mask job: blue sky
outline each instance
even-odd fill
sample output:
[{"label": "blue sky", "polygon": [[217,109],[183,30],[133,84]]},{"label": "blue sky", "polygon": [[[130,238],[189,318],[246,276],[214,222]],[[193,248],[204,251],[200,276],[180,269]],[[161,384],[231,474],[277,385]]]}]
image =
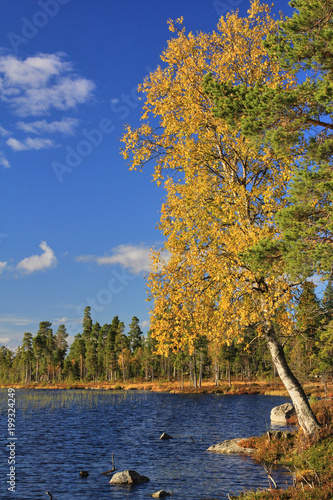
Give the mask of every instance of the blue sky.
[{"label": "blue sky", "polygon": [[[55,331],[60,323],[65,323],[70,339],[81,330],[83,308],[91,305],[93,319],[102,324],[110,322],[116,314],[127,326],[135,314],[140,320],[145,333],[149,326],[149,305],[146,301],[145,277],[148,269],[150,247],[162,245],[161,235],[156,228],[164,192],[151,181],[151,172],[130,172],[119,151],[124,124],[139,124],[140,106],[136,89],[146,75],[160,64],[159,57],[171,35],[166,20],[183,16],[187,30],[209,32],[214,30],[220,16],[238,7],[244,16],[251,3],[247,0],[168,0],[164,2],[153,0],[0,0],[0,201],[0,285],[1,289],[0,344],[14,349],[22,340],[25,331],[35,334],[41,321],[51,321]],[[283,0],[274,10],[290,13],[287,2]]]}]

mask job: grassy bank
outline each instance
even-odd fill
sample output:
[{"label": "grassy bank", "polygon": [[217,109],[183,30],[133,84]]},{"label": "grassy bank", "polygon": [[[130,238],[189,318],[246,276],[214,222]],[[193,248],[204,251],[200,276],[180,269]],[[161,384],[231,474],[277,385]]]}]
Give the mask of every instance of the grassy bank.
[{"label": "grassy bank", "polygon": [[310,439],[306,438],[301,430],[291,433],[285,433],[281,432],[276,435],[265,435],[244,440],[241,444],[245,447],[255,448],[253,459],[262,465],[270,480],[270,473],[275,466],[285,466],[293,477],[293,486],[283,490],[271,482],[272,489],[266,491],[248,492],[232,498],[240,500],[329,500],[333,499],[333,399],[319,400],[311,405],[322,427],[316,436]]},{"label": "grassy bank", "polygon": [[[0,383],[0,388],[12,387],[16,388],[37,389],[66,389],[109,390],[145,390],[159,392],[184,393],[209,393],[232,394],[256,394],[280,396],[288,396],[287,392],[282,384],[277,382],[256,379],[250,382],[249,381],[231,380],[231,388],[226,381],[220,381],[219,386],[215,385],[214,381],[210,380],[204,380],[201,385],[201,388],[194,388],[192,383],[190,387],[189,381],[184,381],[183,385],[177,380],[168,381],[163,379],[148,382],[143,379],[131,379],[133,380],[110,382],[111,381],[91,382],[86,382],[68,381],[56,383],[43,382],[39,383],[18,384]],[[302,383],[306,393],[310,397],[325,397],[324,384],[318,381]],[[333,384],[328,384],[328,391],[329,395],[333,395]]]}]

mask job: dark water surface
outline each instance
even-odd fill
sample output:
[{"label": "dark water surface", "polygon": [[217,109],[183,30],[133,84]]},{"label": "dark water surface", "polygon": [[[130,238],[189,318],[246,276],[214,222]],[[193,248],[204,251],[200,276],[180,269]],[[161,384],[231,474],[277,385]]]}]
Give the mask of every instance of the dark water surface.
[{"label": "dark water surface", "polygon": [[[7,445],[7,390],[0,390],[1,407],[0,428],[1,447],[0,458],[1,467],[0,498],[22,500],[50,499],[45,493],[48,489],[53,495],[53,500],[148,499],[153,492],[163,489],[173,492],[172,500],[201,500],[226,499],[229,493],[236,493],[251,488],[268,488],[267,476],[261,466],[254,463],[250,457],[221,455],[207,452],[209,446],[227,439],[257,435],[270,429],[270,411],[272,407],[285,403],[289,398],[272,396],[246,395],[238,396],[155,393],[141,391],[25,390],[16,390],[16,493],[7,492],[6,475],[9,471]],[[133,469],[150,478],[150,482],[132,487],[109,485],[110,476],[99,475],[112,467],[111,458],[113,452],[117,470]],[[280,487],[286,484],[290,477],[282,471],[274,471],[273,476]],[[175,438],[165,442],[158,438],[165,431]],[[89,478],[79,478],[79,470],[88,470]]]}]

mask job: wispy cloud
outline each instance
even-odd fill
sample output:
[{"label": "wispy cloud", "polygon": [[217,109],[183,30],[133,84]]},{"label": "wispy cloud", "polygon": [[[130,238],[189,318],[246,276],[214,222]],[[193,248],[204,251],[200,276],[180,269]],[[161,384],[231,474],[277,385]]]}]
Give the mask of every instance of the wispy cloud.
[{"label": "wispy cloud", "polygon": [[17,115],[23,116],[47,114],[51,109],[68,110],[88,101],[92,96],[95,86],[93,82],[77,75],[69,62],[65,60],[65,54],[61,53],[54,54],[42,54],[22,60],[15,56],[9,55],[0,55],[0,100],[8,104]]},{"label": "wispy cloud", "polygon": [[9,135],[9,131],[5,129],[5,128],[0,125],[0,136],[5,136]]},{"label": "wispy cloud", "polygon": [[7,265],[7,262],[0,262],[0,274],[3,272]]},{"label": "wispy cloud", "polygon": [[53,134],[58,133],[64,135],[73,135],[75,132],[75,130],[79,123],[79,120],[73,118],[65,117],[60,121],[47,122],[46,120],[42,120],[28,123],[21,121],[16,124],[17,128],[23,130],[24,132],[38,134],[38,135],[47,134]]},{"label": "wispy cloud", "polygon": [[44,138],[28,138],[23,141],[18,140],[14,138],[9,138],[6,142],[9,147],[15,152],[19,151],[34,150],[47,149],[57,147],[57,145],[52,140]]},{"label": "wispy cloud", "polygon": [[52,249],[43,240],[39,246],[44,252],[40,255],[33,255],[24,259],[18,263],[17,268],[18,270],[23,271],[29,274],[36,271],[42,271],[56,266],[58,261]]},{"label": "wispy cloud", "polygon": [[19,317],[19,318],[11,316],[6,316],[0,317],[0,324],[4,324],[3,323],[10,325],[17,326],[26,326],[35,323],[35,321],[27,318],[23,318]]},{"label": "wispy cloud", "polygon": [[8,314],[0,315],[0,345],[4,345],[9,348],[12,349],[16,348],[19,343],[21,343],[23,335],[21,330],[28,331],[35,331],[37,323],[35,320],[24,317],[17,317]]},{"label": "wispy cloud", "polygon": [[120,245],[112,249],[112,254],[107,256],[103,256],[85,255],[76,257],[76,260],[82,262],[95,262],[99,265],[113,265],[118,264],[127,269],[133,274],[139,274],[145,271],[149,271],[150,267],[149,262],[150,249],[143,245]]},{"label": "wispy cloud", "polygon": [[10,164],[8,160],[2,156],[2,154],[0,151],[0,165],[6,168],[10,168]]}]

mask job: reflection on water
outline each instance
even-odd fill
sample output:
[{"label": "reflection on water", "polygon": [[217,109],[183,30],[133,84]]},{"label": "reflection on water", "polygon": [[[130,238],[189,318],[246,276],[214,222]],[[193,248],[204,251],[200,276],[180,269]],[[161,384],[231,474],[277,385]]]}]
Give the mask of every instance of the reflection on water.
[{"label": "reflection on water", "polygon": [[[105,390],[83,390],[85,389],[71,390],[24,389],[22,390],[16,390],[16,396],[21,395],[20,400],[19,411],[24,413],[37,411],[46,407],[51,412],[60,408],[69,408],[76,404],[79,408],[101,406],[105,404],[110,404],[110,399],[101,397]],[[112,404],[120,404],[124,399],[135,397],[135,391],[129,391],[121,390],[112,392],[113,398]],[[7,391],[0,388],[0,414],[7,409]],[[141,397],[145,397],[146,391],[141,391]]]},{"label": "reflection on water", "polygon": [[[229,493],[235,493],[247,488],[269,487],[264,470],[249,457],[221,455],[206,452],[209,446],[223,440],[260,434],[269,429],[270,409],[289,400],[283,397],[251,395],[237,396],[154,393],[141,391],[59,390],[16,390],[17,479],[16,497],[25,500],[47,499],[46,489],[53,493],[53,500],[145,499],[155,491],[162,489],[173,492],[172,498],[181,500],[226,499]],[[112,468],[111,457],[113,452],[117,470],[134,469],[150,478],[150,482],[130,488],[126,487],[109,485],[109,477],[100,473]],[[1,436],[7,436],[7,390],[0,390],[1,426]],[[290,479],[283,471],[275,471],[275,479],[280,487]],[[2,477],[0,484],[0,498],[10,498],[5,481]],[[158,437],[165,431],[172,435],[173,439],[162,442]],[[89,478],[79,478],[79,470],[88,470]]]}]

